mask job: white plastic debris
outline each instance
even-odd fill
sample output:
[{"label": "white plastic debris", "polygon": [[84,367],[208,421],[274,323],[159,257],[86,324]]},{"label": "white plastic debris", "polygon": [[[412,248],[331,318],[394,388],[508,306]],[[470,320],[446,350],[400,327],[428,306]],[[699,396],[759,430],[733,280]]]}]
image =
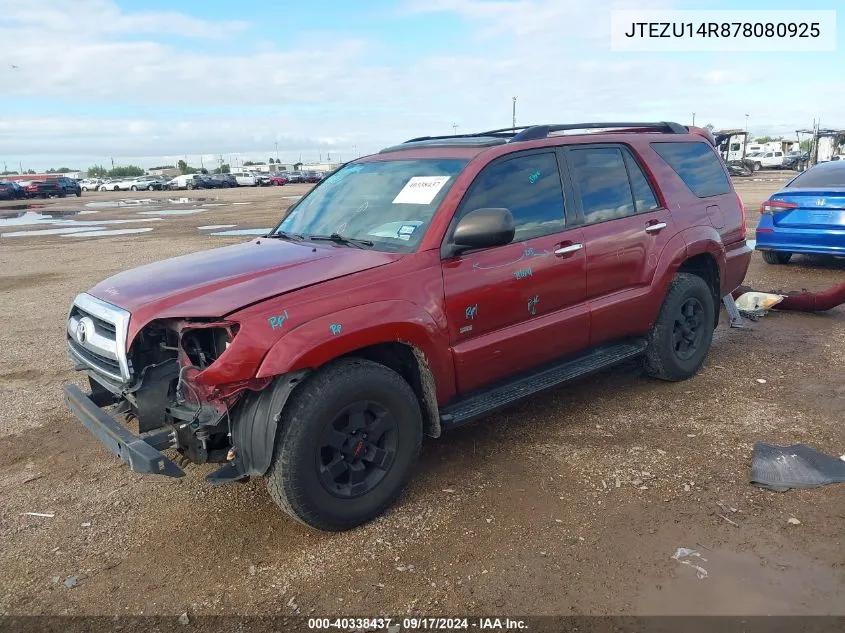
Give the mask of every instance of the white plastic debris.
[{"label": "white plastic debris", "polygon": [[23,515],[36,517],[49,518],[54,518],[56,513],[27,512],[25,512],[21,514]]},{"label": "white plastic debris", "polygon": [[688,559],[696,556],[706,563],[706,559],[697,551],[689,548],[679,547],[671,558],[681,563],[693,567],[696,571],[697,579],[704,579],[708,577],[708,573],[706,569],[692,562]]},{"label": "white plastic debris", "polygon": [[752,291],[743,294],[735,300],[736,306],[741,313],[747,316],[751,316],[758,317],[763,316],[772,308],[781,302],[786,297],[778,294],[767,293]]},{"label": "white plastic debris", "polygon": [[791,525],[800,525],[801,521],[798,519],[794,517],[790,517],[787,522]]},{"label": "white plastic debris", "polygon": [[766,384],[767,382],[767,380],[765,379],[760,378],[756,379],[756,382],[760,384]]}]

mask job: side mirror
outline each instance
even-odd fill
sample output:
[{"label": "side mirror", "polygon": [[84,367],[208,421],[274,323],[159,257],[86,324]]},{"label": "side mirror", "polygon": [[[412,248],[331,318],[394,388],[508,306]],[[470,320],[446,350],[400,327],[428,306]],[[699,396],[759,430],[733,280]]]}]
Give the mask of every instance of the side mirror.
[{"label": "side mirror", "polygon": [[508,244],[513,240],[515,233],[515,226],[511,212],[505,208],[484,208],[474,210],[465,215],[458,223],[454,231],[453,240],[458,252],[462,250],[491,247]]}]

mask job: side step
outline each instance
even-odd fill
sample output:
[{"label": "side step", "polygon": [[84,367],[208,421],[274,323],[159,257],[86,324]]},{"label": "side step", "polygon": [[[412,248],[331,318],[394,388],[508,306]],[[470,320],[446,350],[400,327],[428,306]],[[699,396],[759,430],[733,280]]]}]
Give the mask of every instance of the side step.
[{"label": "side step", "polygon": [[620,343],[597,348],[585,354],[548,365],[460,398],[440,410],[441,425],[445,428],[452,428],[466,423],[535,394],[576,379],[583,377],[642,354],[646,347],[646,341],[642,339],[632,339]]}]

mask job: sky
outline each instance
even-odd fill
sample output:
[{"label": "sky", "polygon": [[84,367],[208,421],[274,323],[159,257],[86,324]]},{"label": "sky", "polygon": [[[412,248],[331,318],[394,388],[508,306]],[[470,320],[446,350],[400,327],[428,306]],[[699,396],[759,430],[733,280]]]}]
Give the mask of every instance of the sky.
[{"label": "sky", "polygon": [[[613,120],[668,120],[701,125],[711,123],[718,128],[744,127],[747,113],[749,131],[758,135],[791,135],[820,118],[824,126],[845,128],[843,11],[838,17],[836,53],[638,53],[610,51],[610,9],[796,9],[795,0],[359,0],[204,2],[145,0],[0,0],[0,168],[41,170],[61,166],[82,169],[94,164],[172,165],[181,158],[195,165],[279,157],[283,162],[350,159],[417,136],[469,132],[511,125],[512,96],[516,96],[517,124]],[[844,5],[838,0],[805,0],[800,9],[835,9]]]}]

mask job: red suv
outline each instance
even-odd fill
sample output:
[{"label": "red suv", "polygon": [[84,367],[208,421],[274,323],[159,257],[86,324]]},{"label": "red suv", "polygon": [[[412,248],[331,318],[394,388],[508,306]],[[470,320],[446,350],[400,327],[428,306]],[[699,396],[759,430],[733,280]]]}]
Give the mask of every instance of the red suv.
[{"label": "red suv", "polygon": [[[346,530],[378,516],[397,499],[410,477],[424,435],[433,436],[538,392],[634,357],[642,357],[649,376],[674,381],[692,377],[705,361],[719,317],[720,299],[741,284],[750,260],[742,205],[707,131],[671,123],[599,123],[533,126],[474,134],[414,139],[345,165],[300,199],[271,233],[251,241],[163,261],[115,275],[75,298],[66,323],[69,355],[89,376],[90,394],[66,384],[65,401],[85,426],[135,471],[180,477],[187,462],[222,464],[208,479],[215,485],[264,475],[272,498],[298,521],[322,530]],[[114,417],[138,421],[136,435]],[[175,449],[179,465],[160,452]]]}]

